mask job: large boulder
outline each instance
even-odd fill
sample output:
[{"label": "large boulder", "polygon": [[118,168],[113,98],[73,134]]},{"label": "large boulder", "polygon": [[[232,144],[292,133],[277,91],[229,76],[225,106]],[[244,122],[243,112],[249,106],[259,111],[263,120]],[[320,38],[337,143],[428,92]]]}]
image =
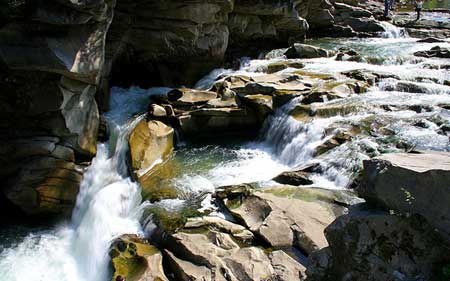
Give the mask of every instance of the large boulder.
[{"label": "large boulder", "polygon": [[312,58],[326,57],[330,56],[331,52],[324,49],[309,45],[296,43],[292,46],[285,52],[285,56],[289,59],[293,59]]},{"label": "large boulder", "polygon": [[138,181],[143,185],[144,189],[147,187],[147,181],[151,180],[152,175],[155,170],[168,159],[174,148],[174,129],[159,121],[149,120],[142,119],[135,127],[130,134],[128,141],[129,145],[130,165],[133,172]]},{"label": "large boulder", "polygon": [[450,153],[444,152],[424,152],[420,153],[408,153],[386,154],[371,160],[364,161],[364,180],[358,190],[359,194],[369,202],[388,210],[392,210],[406,214],[419,214],[426,218],[431,225],[439,231],[448,241],[450,232]]},{"label": "large boulder", "polygon": [[388,280],[448,280],[448,255],[449,247],[445,243],[427,222],[417,217],[406,218],[381,212],[355,212],[354,214],[346,215],[339,218],[326,229],[326,236],[330,246],[315,253],[310,258],[310,264],[307,271],[308,279],[312,281],[357,280],[383,281]]}]

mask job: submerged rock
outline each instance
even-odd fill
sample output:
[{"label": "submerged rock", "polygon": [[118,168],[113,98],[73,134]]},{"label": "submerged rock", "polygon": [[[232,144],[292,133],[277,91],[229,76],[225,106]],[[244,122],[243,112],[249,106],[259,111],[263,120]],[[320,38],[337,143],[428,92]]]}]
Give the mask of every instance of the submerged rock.
[{"label": "submerged rock", "polygon": [[450,50],[445,48],[441,48],[440,46],[436,46],[427,51],[419,51],[414,53],[414,55],[419,57],[436,58],[450,58]]},{"label": "submerged rock", "polygon": [[437,38],[431,37],[426,37],[428,38],[421,39],[416,42],[421,43],[443,43],[446,42],[442,40]]}]

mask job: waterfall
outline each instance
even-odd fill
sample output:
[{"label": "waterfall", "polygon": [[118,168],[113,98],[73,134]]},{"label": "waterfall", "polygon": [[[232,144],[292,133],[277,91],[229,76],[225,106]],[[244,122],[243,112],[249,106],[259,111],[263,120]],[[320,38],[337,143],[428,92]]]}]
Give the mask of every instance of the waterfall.
[{"label": "waterfall", "polygon": [[386,30],[380,34],[382,37],[387,38],[407,38],[408,36],[408,34],[405,28],[403,28],[399,27],[387,22],[382,21],[380,23],[383,27]]},{"label": "waterfall", "polygon": [[117,237],[124,234],[134,234],[143,235],[140,221],[145,204],[141,204],[142,200],[140,187],[127,176],[126,161],[126,155],[128,147],[127,138],[129,132],[142,117],[133,118],[133,114],[144,111],[149,95],[164,92],[167,88],[155,88],[150,91],[134,88],[129,90],[113,89],[111,104],[111,109],[105,116],[111,130],[110,142],[98,145],[97,154],[84,175],[73,213],[71,222],[60,226],[52,230],[29,234],[24,241],[14,247],[4,250],[0,255],[0,273],[3,280],[14,281],[32,280],[59,281],[102,281],[107,280],[110,273],[108,265],[110,259],[108,253],[111,242]]}]

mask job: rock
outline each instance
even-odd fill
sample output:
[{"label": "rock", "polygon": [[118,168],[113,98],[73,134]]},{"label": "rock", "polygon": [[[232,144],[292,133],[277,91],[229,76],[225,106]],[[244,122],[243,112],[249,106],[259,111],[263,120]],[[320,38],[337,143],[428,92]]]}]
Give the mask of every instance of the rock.
[{"label": "rock", "polygon": [[285,184],[297,186],[302,185],[309,185],[314,183],[310,180],[307,173],[300,171],[292,171],[290,172],[285,172],[279,175],[273,179],[275,181],[282,184]]},{"label": "rock", "polygon": [[300,44],[297,43],[292,46],[285,52],[285,56],[289,59],[293,59],[312,58],[326,57],[330,56],[330,52],[324,49],[318,48],[310,45]]},{"label": "rock", "polygon": [[276,249],[293,247],[297,247],[306,253],[309,254],[316,250],[327,246],[323,233],[324,228],[336,218],[333,212],[329,207],[318,202],[309,202],[294,198],[279,197],[270,193],[254,192],[253,194],[223,199],[223,203],[228,209],[231,215],[244,224],[256,235],[260,237]]},{"label": "rock", "polygon": [[277,276],[276,280],[305,280],[306,276],[306,268],[300,264],[288,255],[283,251],[278,250],[273,252],[269,256],[270,260]]},{"label": "rock", "polygon": [[269,48],[281,45],[286,45],[292,42],[302,40],[308,29],[308,23],[306,20],[307,13],[299,13],[298,10],[302,5],[292,1],[281,1],[276,4],[266,1],[248,1],[238,0],[234,2],[234,9],[229,18],[230,42],[227,53],[231,53],[234,57],[251,56],[258,56],[262,43],[265,48]]},{"label": "rock", "polygon": [[357,106],[350,104],[326,104],[322,105],[322,104],[305,105],[299,104],[293,108],[289,114],[294,118],[299,121],[308,121],[314,118],[326,118],[339,115],[345,115],[356,112],[359,112],[362,108],[361,106]]},{"label": "rock", "polygon": [[[446,30],[450,29],[450,24],[445,16],[441,18],[435,17],[426,18],[422,18],[419,20],[412,20],[408,13],[399,13],[394,16],[393,23],[398,26],[416,29],[439,30]],[[426,36],[429,37],[430,35]]]},{"label": "rock", "polygon": [[445,152],[424,152],[420,153],[409,153],[387,154],[370,160],[364,161],[364,178],[363,183],[358,189],[358,193],[370,203],[375,204],[389,210],[393,210],[400,213],[419,214],[426,218],[432,226],[438,230],[442,235],[448,239],[450,231],[450,208],[448,202],[450,202],[449,184],[450,180],[450,154]]},{"label": "rock", "polygon": [[361,81],[363,81],[369,84],[369,85],[373,85],[383,79],[387,79],[389,78],[397,80],[400,80],[400,77],[396,75],[391,73],[379,72],[374,72],[369,70],[361,69],[357,69],[359,70],[355,70],[344,72],[342,74],[348,77]]},{"label": "rock", "polygon": [[191,110],[196,108],[196,106],[203,105],[212,100],[217,98],[217,93],[209,91],[203,91],[192,89],[183,88],[181,89],[175,89],[169,92],[168,95],[169,102],[176,108],[187,110]]},{"label": "rock", "polygon": [[412,28],[406,27],[405,29],[408,35],[414,38],[428,38],[431,36],[435,38],[444,39],[444,40],[448,38],[450,34],[450,30],[446,29],[434,29],[416,28]]},{"label": "rock", "polygon": [[113,271],[112,281],[117,281],[121,277],[125,280],[131,280],[146,281],[146,280],[169,281],[165,275],[162,263],[163,256],[157,248],[149,244],[140,238],[134,235],[124,235],[114,241],[111,247],[110,254]]},{"label": "rock", "polygon": [[344,19],[344,23],[350,26],[354,31],[358,32],[375,33],[380,32],[384,32],[385,30],[383,26],[376,20],[372,18],[358,18],[350,17],[345,20]]},{"label": "rock", "polygon": [[278,62],[272,63],[267,66],[267,73],[272,74],[288,68],[295,68],[300,69],[304,67],[304,64],[300,62],[284,61],[280,62]]},{"label": "rock", "polygon": [[230,234],[219,232],[213,228],[201,229],[203,230],[184,229],[177,233],[171,235],[164,245],[169,249],[165,250],[169,265],[177,280],[230,280],[234,281],[245,280],[273,280],[288,281],[293,276],[299,277],[304,277],[304,267],[284,253],[280,251],[272,252],[268,249],[267,253],[262,248],[235,243]]},{"label": "rock", "polygon": [[161,122],[157,121],[151,121],[141,120],[131,132],[128,140],[130,151],[130,164],[135,176],[145,189],[146,181],[150,179],[153,171],[157,165],[165,162],[173,150],[174,142],[174,130]]},{"label": "rock", "polygon": [[446,42],[442,40],[437,38],[431,37],[426,37],[428,38],[421,39],[416,42],[421,43],[443,43]]},{"label": "rock", "polygon": [[338,53],[336,56],[336,60],[339,61],[350,61],[361,62],[365,62],[364,58],[358,53],[355,50],[347,48],[340,48]]},{"label": "rock", "polygon": [[[71,216],[72,208],[75,204],[80,185],[82,178],[82,168],[68,159],[53,158],[50,152],[47,158],[43,152],[40,157],[37,153],[35,159],[29,159],[27,163],[20,168],[16,175],[8,181],[3,189],[4,194],[12,203],[20,208],[23,213],[29,216]],[[66,152],[73,157],[73,151],[66,149]],[[36,142],[36,149],[43,144],[37,143]],[[23,144],[21,144],[22,149],[28,148]]]},{"label": "rock", "polygon": [[340,214],[338,213],[345,210],[339,207],[335,208],[337,205],[347,207],[366,202],[360,198],[352,191],[346,190],[347,191],[339,190],[331,190],[314,187],[301,187],[279,186],[275,186],[275,187],[264,190],[264,192],[276,195],[277,197],[292,198],[297,199],[309,202],[319,202],[329,206],[333,209],[335,213]]},{"label": "rock", "polygon": [[[7,163],[8,168],[0,172],[0,178],[4,181],[1,193],[10,193],[4,190],[16,190],[16,199],[27,193],[27,202],[20,203],[28,215],[41,215],[47,219],[55,215],[70,215],[78,188],[82,170],[76,168],[81,162],[94,156],[96,152],[97,136],[99,125],[99,112],[95,96],[103,68],[103,62],[106,34],[112,19],[114,1],[101,0],[88,3],[79,0],[75,6],[69,1],[13,2],[4,0],[0,5],[0,87],[3,97],[0,103],[1,134],[6,141],[2,142],[2,149],[9,152],[0,155],[0,163]],[[58,139],[53,143],[70,153],[74,159],[67,160],[47,150],[47,143],[35,140],[42,137]],[[36,149],[25,152],[31,142]],[[47,195],[41,199],[38,189]],[[74,180],[74,173],[78,179]]]},{"label": "rock", "polygon": [[316,281],[339,280],[433,280],[438,277],[448,263],[448,247],[425,220],[415,217],[405,218],[380,212],[370,213],[365,212],[341,216],[326,229],[326,236],[330,246],[315,253],[310,257],[310,265],[307,270],[308,280]]},{"label": "rock", "polygon": [[201,138],[208,137],[217,137],[217,134],[223,135],[240,133],[240,134],[252,136],[256,134],[262,124],[258,119],[256,114],[251,109],[233,108],[205,108],[193,111],[186,115],[180,117],[181,127],[182,133],[189,137]]},{"label": "rock", "polygon": [[268,116],[273,113],[273,103],[272,96],[266,95],[248,95],[246,96],[241,98],[242,104],[251,109],[254,111],[258,120],[262,125]]},{"label": "rock", "polygon": [[192,218],[187,221],[184,227],[186,230],[200,228],[211,227],[219,230],[225,233],[232,235],[234,239],[236,239],[244,243],[250,243],[254,238],[253,234],[243,226],[236,224],[218,217],[198,217],[196,218]]},{"label": "rock", "polygon": [[197,80],[222,63],[229,39],[228,17],[233,9],[233,1],[227,0],[220,0],[212,2],[204,0],[196,0],[187,4],[182,0],[158,1],[144,1],[137,3],[131,0],[117,1],[113,23],[107,37],[106,62],[107,68],[113,72],[104,78],[111,79],[114,84],[127,85],[133,84],[148,87],[152,85],[161,85],[176,86],[183,85],[192,86]]},{"label": "rock", "polygon": [[316,148],[315,151],[316,155],[320,155],[325,153],[347,142],[352,141],[353,137],[350,133],[343,131],[338,131],[330,138]]},{"label": "rock", "polygon": [[442,48],[438,46],[436,46],[427,51],[419,51],[414,53],[414,55],[419,57],[434,58],[450,58],[450,50],[448,49]]},{"label": "rock", "polygon": [[209,267],[196,265],[193,263],[177,258],[174,254],[167,250],[164,250],[165,256],[166,256],[171,270],[177,279],[175,280],[188,281],[198,281],[196,280],[207,281],[212,280],[212,273]]},{"label": "rock", "polygon": [[148,115],[153,117],[157,117],[162,118],[160,117],[165,117],[168,115],[165,108],[159,105],[155,104],[151,104],[148,109]]}]

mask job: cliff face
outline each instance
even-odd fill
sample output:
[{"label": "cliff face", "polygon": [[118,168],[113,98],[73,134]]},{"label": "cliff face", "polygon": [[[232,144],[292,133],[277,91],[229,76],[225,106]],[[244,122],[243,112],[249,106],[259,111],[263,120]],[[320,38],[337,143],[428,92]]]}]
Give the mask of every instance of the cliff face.
[{"label": "cliff face", "polygon": [[0,104],[0,130],[1,140],[0,161],[3,168],[0,173],[4,195],[28,214],[70,211],[81,179],[81,171],[77,164],[82,156],[92,157],[96,150],[96,139],[99,121],[99,114],[95,98],[96,87],[103,62],[106,32],[112,19],[114,1],[108,0],[88,1],[48,0],[42,1],[3,1],[0,6],[0,90],[2,94]]},{"label": "cliff face", "polygon": [[[338,11],[329,0],[188,0],[146,0],[142,1],[116,0],[19,0],[7,2],[2,1],[0,5],[0,124],[1,145],[0,158],[3,168],[0,177],[3,183],[2,196],[28,214],[60,213],[69,211],[75,200],[82,174],[80,163],[91,158],[95,154],[99,121],[99,110],[107,110],[110,84],[126,86],[136,84],[141,86],[160,85],[190,85],[212,69],[222,64],[227,53],[232,57],[245,54],[254,55],[263,49],[268,49],[301,40],[310,27],[317,30],[334,27]],[[343,11],[350,15],[346,6]]]}]

